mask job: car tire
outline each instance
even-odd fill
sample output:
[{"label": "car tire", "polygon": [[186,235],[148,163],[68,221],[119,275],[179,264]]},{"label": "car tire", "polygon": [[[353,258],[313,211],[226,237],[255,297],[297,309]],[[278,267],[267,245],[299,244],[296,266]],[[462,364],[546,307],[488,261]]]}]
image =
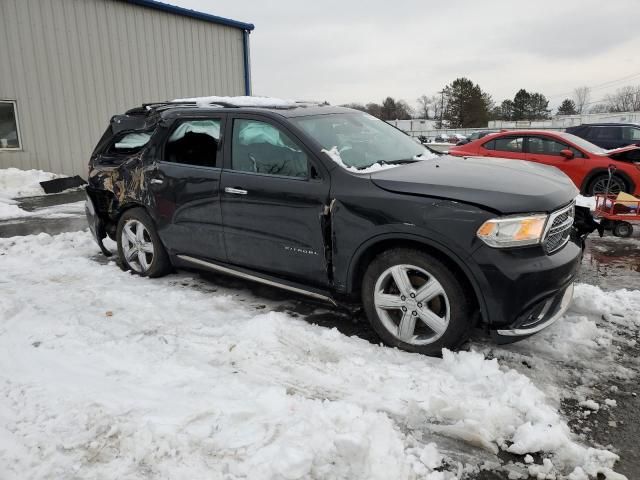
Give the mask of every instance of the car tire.
[{"label": "car tire", "polygon": [[169,257],[157,234],[154,223],[147,213],[141,208],[133,208],[124,212],[118,223],[116,235],[120,267],[125,271],[129,270],[138,275],[151,277],[151,278],[163,276],[170,272],[172,267]]},{"label": "car tire", "polygon": [[362,287],[362,296],[363,306],[372,327],[386,344],[406,351],[436,356],[441,354],[443,348],[456,349],[468,338],[471,327],[472,303],[469,293],[446,265],[442,261],[431,255],[416,249],[399,248],[386,251],[375,258],[368,267],[363,278]]},{"label": "car tire", "polygon": [[[589,182],[589,186],[586,193],[591,196],[598,194],[604,194],[609,180],[609,174],[601,174],[596,176]],[[619,176],[614,174],[611,178],[611,189],[610,193],[615,194],[619,193],[621,191],[627,191],[628,187],[626,181]]]},{"label": "car tire", "polygon": [[614,226],[612,230],[613,235],[617,237],[626,238],[631,237],[633,233],[633,227],[631,223],[623,221],[617,221]]}]

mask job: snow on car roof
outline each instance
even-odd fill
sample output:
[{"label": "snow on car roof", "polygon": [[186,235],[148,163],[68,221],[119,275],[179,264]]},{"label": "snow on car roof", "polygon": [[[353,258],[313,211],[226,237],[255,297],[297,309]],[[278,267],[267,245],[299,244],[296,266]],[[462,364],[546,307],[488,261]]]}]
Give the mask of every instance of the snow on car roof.
[{"label": "snow on car roof", "polygon": [[288,99],[282,99],[273,97],[255,96],[205,96],[201,97],[196,97],[175,99],[170,102],[175,103],[195,103],[197,106],[206,107],[213,105],[230,105],[240,107],[255,107],[278,108],[294,108],[299,106],[303,103]]}]

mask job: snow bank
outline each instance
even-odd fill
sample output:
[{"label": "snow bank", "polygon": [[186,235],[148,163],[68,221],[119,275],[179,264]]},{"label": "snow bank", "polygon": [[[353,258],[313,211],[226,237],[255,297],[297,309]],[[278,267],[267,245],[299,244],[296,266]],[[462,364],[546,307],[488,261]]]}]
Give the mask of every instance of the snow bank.
[{"label": "snow bank", "polygon": [[13,199],[17,198],[33,196],[44,195],[44,191],[38,182],[40,182],[62,177],[63,176],[39,170],[22,170],[15,168],[8,168],[6,169],[0,169],[0,220],[5,219],[22,217],[32,215],[21,209]]},{"label": "snow bank", "polygon": [[294,100],[282,99],[272,97],[252,96],[206,96],[202,97],[197,97],[177,99],[172,100],[172,102],[194,102],[201,107],[206,107],[220,102],[227,103],[237,106],[275,107],[294,107],[298,105]]},{"label": "snow bank", "polygon": [[0,200],[15,198],[43,195],[44,191],[38,182],[51,180],[55,178],[59,178],[64,176],[38,170],[22,170],[15,168],[9,168],[7,169],[0,169]]},{"label": "snow bank", "polygon": [[[397,479],[421,478],[443,480],[458,478],[459,469],[500,462],[494,455],[501,448],[521,455],[543,451],[553,465],[536,466],[564,475],[610,471],[617,457],[609,452],[579,445],[549,398],[526,376],[476,352],[445,352],[440,360],[378,346],[273,310],[276,306],[241,292],[178,275],[153,280],[136,277],[93,259],[98,250],[88,232],[0,239],[0,269],[3,273],[0,301],[0,473],[0,478],[203,478],[297,479],[302,478]],[[467,444],[467,453],[459,457],[445,446],[447,436]]]}]

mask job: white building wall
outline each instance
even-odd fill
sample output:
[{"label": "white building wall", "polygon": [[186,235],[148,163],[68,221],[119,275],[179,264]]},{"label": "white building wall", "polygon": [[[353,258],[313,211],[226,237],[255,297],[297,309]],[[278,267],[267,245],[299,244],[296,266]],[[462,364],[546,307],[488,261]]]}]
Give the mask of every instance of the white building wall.
[{"label": "white building wall", "polygon": [[86,165],[92,150],[113,115],[144,103],[182,97],[213,95],[243,95],[245,91],[244,74],[243,30],[177,15],[116,0],[0,0],[0,44],[2,52],[0,64],[0,100],[16,100],[22,144],[21,151],[0,151],[0,167],[36,168],[58,173],[86,175]]}]

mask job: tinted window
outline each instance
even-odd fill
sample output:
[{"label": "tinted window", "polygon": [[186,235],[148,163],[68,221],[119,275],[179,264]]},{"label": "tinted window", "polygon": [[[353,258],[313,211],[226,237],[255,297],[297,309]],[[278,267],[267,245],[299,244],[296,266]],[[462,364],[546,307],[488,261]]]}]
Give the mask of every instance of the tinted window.
[{"label": "tinted window", "polygon": [[483,145],[485,149],[518,153],[521,153],[523,150],[523,137],[502,137],[491,140]]},{"label": "tinted window", "polygon": [[235,170],[275,175],[306,178],[308,174],[308,157],[297,144],[286,134],[278,128],[268,123],[254,120],[236,119],[233,124],[232,161],[232,168]]},{"label": "tinted window", "polygon": [[560,151],[564,149],[568,149],[572,151],[575,157],[583,157],[582,153],[578,150],[570,146],[547,137],[528,137],[528,152],[533,154],[552,155],[560,156]]},{"label": "tinted window", "polygon": [[109,150],[110,153],[134,153],[142,149],[147,144],[151,137],[151,134],[146,132],[133,132],[125,134],[116,140],[112,147]]},{"label": "tinted window", "polygon": [[164,160],[169,162],[189,165],[200,166],[215,167],[220,138],[220,119],[208,119],[206,120],[187,120],[182,122],[174,129],[166,143]]},{"label": "tinted window", "polygon": [[591,127],[590,132],[590,137],[599,140],[615,140],[621,138],[621,127]]}]

